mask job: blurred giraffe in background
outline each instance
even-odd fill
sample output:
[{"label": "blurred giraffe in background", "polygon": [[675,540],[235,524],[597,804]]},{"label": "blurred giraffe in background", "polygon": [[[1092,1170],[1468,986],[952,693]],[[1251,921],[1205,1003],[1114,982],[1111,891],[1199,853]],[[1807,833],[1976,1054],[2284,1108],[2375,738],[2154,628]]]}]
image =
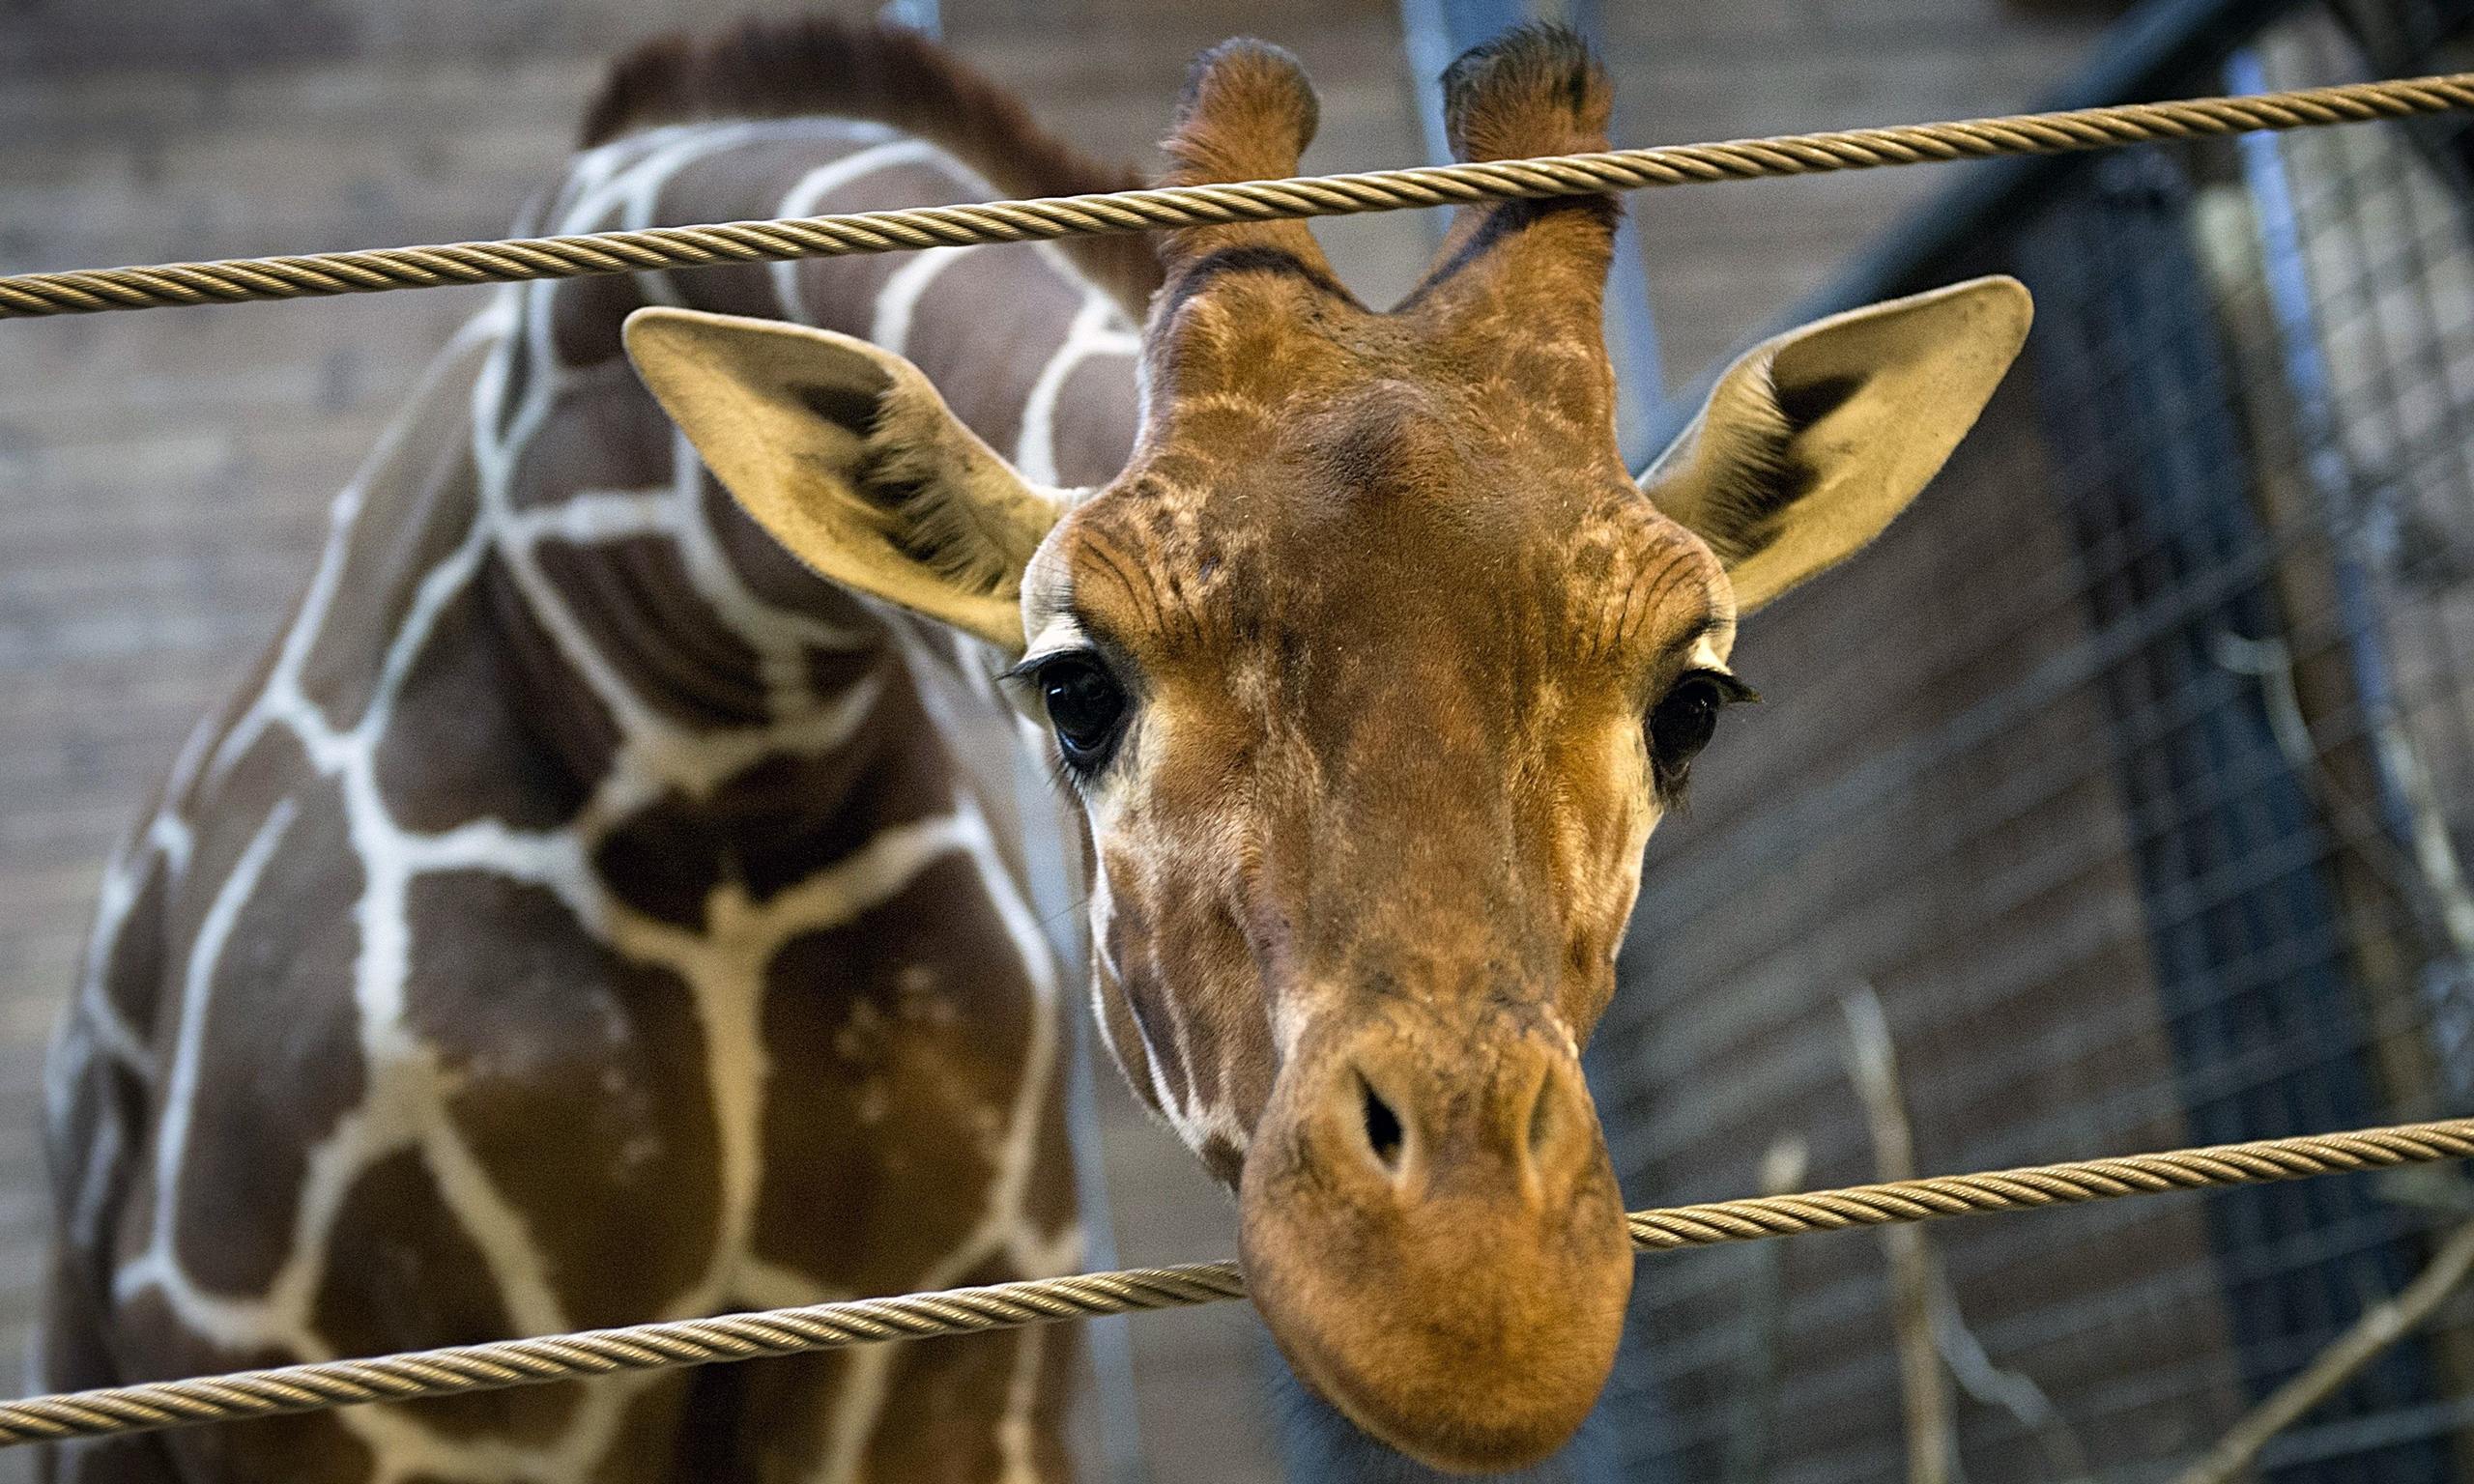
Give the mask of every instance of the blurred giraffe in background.
[{"label": "blurred giraffe in background", "polygon": [[[1134,423],[1133,307],[1157,276],[1147,244],[1125,239],[1036,251],[959,251],[527,286],[501,292],[444,355],[415,405],[336,505],[327,551],[295,619],[230,713],[199,728],[151,818],[108,874],[86,977],[53,1050],[50,1143],[61,1214],[39,1384],[55,1389],[1069,1270],[1079,1254],[1060,1093],[1057,968],[1028,907],[1010,772],[989,765],[986,669],[943,637],[873,612],[792,563],[724,498],[625,365],[618,324],[643,303],[695,303],[869,334],[925,366],[983,435],[1045,479],[1096,484],[1123,464]],[[1070,1330],[1013,1335],[74,1445],[50,1462],[64,1480],[1058,1477]],[[1004,94],[909,33],[811,25],[749,30],[713,46],[655,45],[617,68],[571,165],[528,231],[579,231],[1120,187],[1138,183],[1054,144]]]}]

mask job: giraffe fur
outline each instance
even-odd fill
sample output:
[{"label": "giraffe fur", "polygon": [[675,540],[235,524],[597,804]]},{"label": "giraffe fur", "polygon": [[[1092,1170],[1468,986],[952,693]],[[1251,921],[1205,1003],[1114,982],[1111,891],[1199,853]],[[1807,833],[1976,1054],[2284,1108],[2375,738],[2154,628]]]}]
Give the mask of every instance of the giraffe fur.
[{"label": "giraffe fur", "polygon": [[[948,398],[1022,467],[1104,477],[1132,438],[1136,342],[1114,297],[1060,250],[970,263],[962,250],[874,263],[795,265],[506,288],[455,337],[384,445],[341,496],[302,602],[232,709],[198,728],[151,814],[105,872],[90,958],[50,1057],[49,1144],[62,1213],[38,1384],[55,1389],[1073,1270],[1080,1248],[1063,1131],[1059,965],[1023,884],[1023,817],[991,753],[987,669],[966,645],[831,589],[766,546],[618,357],[618,322],[637,306],[708,303],[873,335],[945,374]],[[745,1378],[640,1377],[54,1449],[43,1468],[59,1480],[598,1481],[1065,1478],[1064,1417],[1078,1357],[1070,1335],[1030,1332],[754,1367]],[[993,197],[987,174],[934,140],[872,120],[791,116],[640,120],[577,155],[533,225],[577,231]]]}]

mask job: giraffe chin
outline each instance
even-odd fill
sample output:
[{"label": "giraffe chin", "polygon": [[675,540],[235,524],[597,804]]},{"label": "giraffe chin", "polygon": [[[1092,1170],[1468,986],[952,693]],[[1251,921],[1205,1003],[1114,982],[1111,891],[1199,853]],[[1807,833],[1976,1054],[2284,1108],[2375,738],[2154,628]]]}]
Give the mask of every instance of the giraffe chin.
[{"label": "giraffe chin", "polygon": [[1552,1179],[1513,1179],[1488,1159],[1411,1161],[1405,1181],[1355,1156],[1330,1119],[1284,1120],[1278,1090],[1240,1179],[1241,1254],[1251,1292],[1274,1338],[1301,1381],[1375,1440],[1430,1468],[1456,1473],[1508,1471],[1538,1464],[1568,1442],[1599,1397],[1612,1368],[1635,1269],[1615,1182],[1595,1119],[1582,1103],[1587,1142]]}]

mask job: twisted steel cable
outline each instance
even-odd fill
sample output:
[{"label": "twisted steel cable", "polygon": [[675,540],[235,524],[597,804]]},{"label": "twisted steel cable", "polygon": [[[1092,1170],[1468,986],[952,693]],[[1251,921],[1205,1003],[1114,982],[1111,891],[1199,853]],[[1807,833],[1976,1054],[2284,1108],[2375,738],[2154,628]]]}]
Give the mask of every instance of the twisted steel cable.
[{"label": "twisted steel cable", "polygon": [[[1063,1277],[495,1343],[46,1396],[0,1405],[0,1447],[519,1386],[579,1378],[717,1363],[1234,1299],[1247,1292],[1236,1263],[1221,1262]],[[1636,1246],[1658,1250],[2297,1178],[2474,1156],[2474,1118],[2214,1147],[1639,1212],[1627,1217]]]},{"label": "twisted steel cable", "polygon": [[1627,1219],[1636,1246],[1661,1250],[1824,1231],[1928,1220],[1965,1214],[2028,1210],[2137,1195],[2281,1181],[2324,1174],[2474,1156],[2474,1120],[2457,1120],[2334,1134],[2293,1137],[1958,1176],[1930,1177],[1820,1192],[1705,1204],[1632,1213]]},{"label": "twisted steel cable", "polygon": [[2314,127],[2474,109],[2474,72],[2272,93],[1444,166],[759,221],[0,277],[0,319],[540,279],[1130,232],[1175,227],[1382,212],[1497,199],[1536,198],[2020,155],[2087,150],[2139,142]]}]

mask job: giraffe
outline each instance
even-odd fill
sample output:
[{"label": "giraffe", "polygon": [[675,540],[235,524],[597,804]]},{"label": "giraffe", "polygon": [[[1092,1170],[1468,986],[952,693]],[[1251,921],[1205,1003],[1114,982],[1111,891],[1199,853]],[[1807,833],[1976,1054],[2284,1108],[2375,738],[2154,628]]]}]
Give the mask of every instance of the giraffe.
[{"label": "giraffe", "polygon": [[[1154,263],[1122,241],[600,278],[505,291],[470,326],[337,511],[299,614],[229,714],[203,727],[105,885],[90,963],[54,1049],[49,1146],[61,1204],[42,1381],[57,1387],[1065,1270],[1078,1251],[1055,1077],[1064,995],[1023,887],[1026,842],[992,744],[1008,728],[1056,769],[1084,850],[1093,1009],[1128,1081],[1237,1199],[1242,1256],[1271,1332],[1306,1383],[1379,1441],[1445,1470],[1519,1467],[1560,1445],[1603,1384],[1631,1274],[1613,1181],[1575,1059],[1605,1000],[1646,839],[1740,684],[1726,669],[1737,617],[1846,556],[1887,525],[1964,435],[2025,334],[2023,291],[1987,279],[1816,325],[1751,352],[1640,486],[1617,462],[1598,318],[1612,206],[1584,199],[1467,209],[1418,291],[1384,314],[1350,298],[1301,225],[1169,233]],[[88,1444],[48,1461],[69,1480],[1060,1478],[1069,1341],[1032,1332]],[[1009,99],[910,39],[811,23],[652,51],[619,68],[540,224],[562,231],[1099,188],[1118,179],[1055,146]],[[1454,138],[1467,158],[1603,146],[1605,79],[1569,35],[1540,27],[1470,53],[1447,78]],[[1198,63],[1169,146],[1177,182],[1290,173],[1314,128],[1312,90],[1285,52],[1234,43]]]},{"label": "giraffe", "polygon": [[[1147,243],[1096,242],[1061,249],[941,253],[521,286],[498,293],[443,354],[398,424],[339,499],[306,596],[230,709],[197,728],[142,827],[107,870],[88,960],[48,1062],[47,1147],[59,1211],[36,1385],[56,1389],[1075,1270],[1080,1251],[1058,1069],[1071,1002],[1029,899],[1012,747],[974,648],[856,601],[797,566],[724,496],[627,367],[619,326],[646,304],[720,308],[865,335],[924,366],[969,423],[1033,478],[1097,484],[1124,463],[1136,418],[1134,307],[1159,277]],[[135,1484],[1062,1478],[1076,1344],[1064,1329],[70,1445],[43,1461],[47,1477]],[[579,231],[1123,187],[1138,177],[1082,159],[1035,127],[1015,100],[910,33],[813,22],[652,46],[614,69],[576,154],[524,230]]]},{"label": "giraffe", "polygon": [[[1140,424],[1129,461],[1096,491],[1065,492],[1006,464],[939,400],[935,378],[866,339],[692,308],[648,306],[627,319],[627,350],[647,385],[746,512],[815,572],[996,649],[1006,689],[1076,805],[1089,877],[1090,992],[1107,1042],[1136,1090],[1235,1196],[1250,1294],[1298,1380],[1373,1440],[1436,1470],[1529,1467],[1570,1439],[1609,1376],[1633,1270],[1618,1190],[1578,1056],[1609,1000],[1648,839],[1729,704],[1752,696],[1728,666],[1739,619],[1867,544],[1918,494],[1974,421],[2025,340],[2031,305],[2015,279],[1983,278],[1821,321],[1756,346],[1723,374],[1695,423],[1638,481],[1619,459],[1601,319],[1616,205],[1592,197],[1462,207],[1425,275],[1396,306],[1377,312],[1349,294],[1302,222],[1169,230],[1142,335]],[[1465,53],[1444,76],[1448,131],[1462,160],[1605,150],[1610,85],[1571,32],[1533,25]],[[1316,126],[1317,98],[1294,57],[1263,43],[1230,42],[1199,60],[1166,148],[1178,186],[1293,175]]]}]

